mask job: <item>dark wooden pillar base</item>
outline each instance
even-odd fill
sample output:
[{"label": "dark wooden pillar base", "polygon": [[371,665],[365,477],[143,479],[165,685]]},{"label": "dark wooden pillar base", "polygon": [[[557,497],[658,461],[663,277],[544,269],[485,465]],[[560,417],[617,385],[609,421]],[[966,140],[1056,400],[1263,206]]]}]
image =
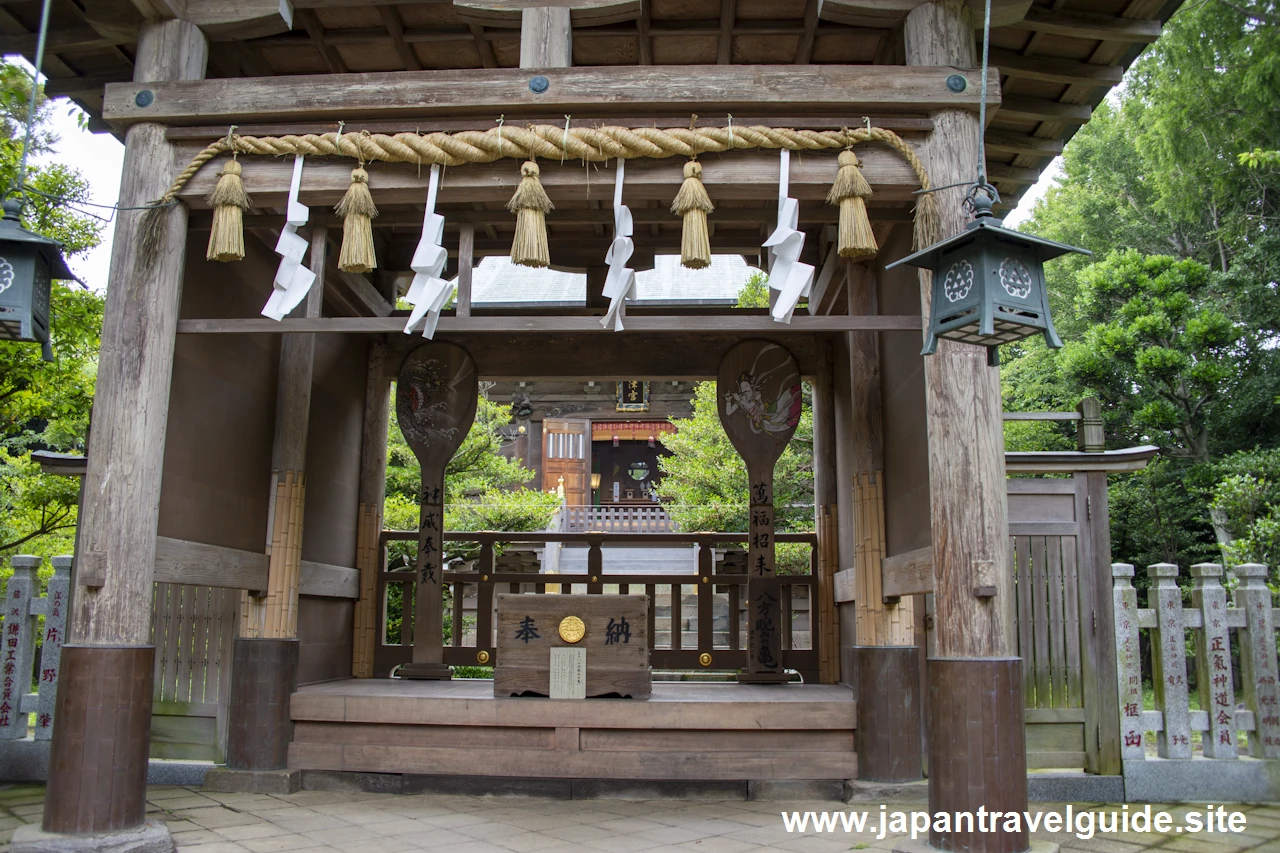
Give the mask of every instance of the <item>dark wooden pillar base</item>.
[{"label": "dark wooden pillar base", "polygon": [[908,782],[923,779],[921,739],[922,709],[918,649],[914,646],[856,646],[852,648],[857,708],[856,748],[858,755],[858,779],[879,782]]},{"label": "dark wooden pillar base", "polygon": [[[988,814],[993,811],[1023,813],[1027,807],[1027,779],[1021,658],[932,658],[928,661],[929,721],[929,812],[975,812],[983,806]],[[993,832],[980,832],[976,823],[970,833],[967,826],[953,825],[951,833],[930,832],[929,844],[939,850],[981,853],[1021,853],[1030,849],[1025,823],[1014,833],[1002,832],[1003,819]]]},{"label": "dark wooden pillar base", "polygon": [[296,691],[298,667],[298,641],[294,639],[264,638],[236,638],[234,645],[227,750],[227,767],[236,770],[275,770],[286,768],[288,746],[292,737],[292,725],[289,712],[290,696]]},{"label": "dark wooden pillar base", "polygon": [[399,678],[423,680],[452,680],[452,670],[448,665],[441,663],[432,663],[412,662],[400,666],[396,673]]},{"label": "dark wooden pillar base", "polygon": [[133,830],[144,825],[155,647],[65,645],[62,650],[60,681],[58,686],[48,781],[42,827],[48,833],[83,835]]}]

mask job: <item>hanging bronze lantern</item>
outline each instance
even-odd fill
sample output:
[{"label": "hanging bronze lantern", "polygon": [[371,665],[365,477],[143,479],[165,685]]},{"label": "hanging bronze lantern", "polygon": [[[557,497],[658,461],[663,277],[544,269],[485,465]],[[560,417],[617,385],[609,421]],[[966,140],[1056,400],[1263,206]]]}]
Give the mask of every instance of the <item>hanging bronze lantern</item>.
[{"label": "hanging bronze lantern", "polygon": [[0,340],[29,341],[42,343],[45,360],[52,360],[49,320],[51,285],[53,279],[75,280],[62,257],[61,244],[54,240],[26,230],[20,223],[21,201],[10,199],[3,202],[4,215],[0,222]]},{"label": "hanging bronze lantern", "polygon": [[998,363],[998,346],[1042,332],[1049,348],[1062,347],[1050,316],[1042,263],[1070,252],[1091,254],[1086,250],[1035,237],[1007,228],[991,213],[992,197],[974,191],[968,201],[974,212],[974,220],[960,233],[886,266],[887,270],[904,264],[932,271],[932,303],[927,337],[922,355],[935,353],[938,337],[988,347],[990,363]]}]

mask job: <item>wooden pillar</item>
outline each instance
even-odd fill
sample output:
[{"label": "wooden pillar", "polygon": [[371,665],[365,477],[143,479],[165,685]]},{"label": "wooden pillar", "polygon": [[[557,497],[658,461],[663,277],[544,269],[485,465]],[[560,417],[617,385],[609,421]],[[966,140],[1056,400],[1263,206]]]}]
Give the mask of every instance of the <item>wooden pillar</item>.
[{"label": "wooden pillar", "polygon": [[[312,387],[315,334],[293,333],[282,335],[273,444],[268,553],[269,557],[268,589],[245,592],[242,597],[240,634],[235,641],[229,708],[227,767],[236,770],[283,770],[292,729],[287,702],[296,686],[298,658],[297,623],[305,498],[305,470]],[[305,317],[319,317],[322,309],[328,229],[320,225],[312,230],[309,266],[317,277],[303,304],[293,312]]]},{"label": "wooden pillar", "polygon": [[[881,562],[886,555],[884,476],[884,459],[879,332],[848,332],[852,406],[851,454],[853,471],[855,559],[857,591],[857,641],[859,646],[903,646],[912,644],[914,632],[914,606],[911,599],[899,599],[886,602],[882,595]],[[876,315],[878,311],[876,274],[869,264],[850,264],[846,287],[850,315]]]},{"label": "wooden pillar", "polygon": [[370,345],[368,373],[363,427],[357,538],[357,568],[360,574],[360,595],[354,613],[353,675],[358,678],[372,678],[378,626],[378,575],[383,567],[383,552],[380,535],[383,524],[389,408],[389,383],[384,374],[386,344],[379,340]]},{"label": "wooden pillar", "polygon": [[471,223],[462,223],[460,229],[458,263],[458,279],[456,301],[456,317],[471,317],[472,303],[472,291],[474,264],[474,248],[475,226]]},{"label": "wooden pillar", "polygon": [[812,394],[815,527],[817,534],[818,570],[817,601],[811,604],[812,619],[811,624],[819,653],[819,672],[822,683],[835,683],[840,680],[840,623],[834,595],[835,574],[839,571],[838,520],[838,486],[835,414],[835,388],[833,378],[833,343],[828,336],[819,340],[819,356]]},{"label": "wooden pillar", "polygon": [[604,284],[608,274],[609,266],[601,264],[599,265],[590,265],[586,267],[586,280],[585,303],[586,308],[608,309],[610,301],[603,293]]},{"label": "wooden pillar", "polygon": [[[186,243],[187,208],[178,205],[159,211],[154,249],[138,246],[143,211],[122,209],[118,215],[110,269],[95,399],[93,449],[89,461],[81,525],[83,547],[71,617],[70,642],[64,648],[64,675],[59,687],[43,830],[55,833],[95,834],[140,827],[144,822],[154,656],[150,640],[154,561],[165,434]],[[195,25],[178,20],[145,24],[140,28],[134,80],[141,82],[201,79],[204,75],[208,42]],[[161,197],[172,175],[174,155],[162,125],[140,122],[127,131],[120,197],[121,208],[136,208]]]},{"label": "wooden pillar", "polygon": [[[962,811],[980,807],[1019,812],[1027,807],[1021,663],[1015,656],[1010,605],[1013,588],[1008,556],[1008,515],[1003,458],[1003,431],[998,367],[988,366],[984,348],[945,341],[934,355],[924,357],[930,484],[930,508],[935,574],[935,629],[938,657],[929,660],[930,746],[930,811]],[[952,67],[974,68],[978,63],[971,12],[961,0],[935,0],[912,9],[904,24],[905,51],[909,65],[938,66],[939,87]],[[920,153],[935,187],[975,180],[979,155],[977,114],[962,110],[942,110],[933,114],[934,128]],[[1029,847],[1025,827],[1023,833],[931,833],[931,845],[949,850],[1021,851]],[[966,186],[937,192],[943,238],[959,232],[967,221],[961,205]],[[920,273],[922,313],[929,317],[930,276]],[[995,596],[978,596],[994,586]],[[988,747],[975,753],[974,743]]]},{"label": "wooden pillar", "polygon": [[567,7],[538,7],[522,9],[520,68],[551,68],[570,67],[572,63],[572,42],[571,9]]},{"label": "wooden pillar", "polygon": [[[886,601],[882,594],[881,562],[887,554],[885,516],[884,447],[879,336],[875,332],[847,332],[851,403],[850,442],[855,558],[854,562],[856,618],[853,682],[860,711],[858,746],[860,779],[898,782],[922,779],[921,723],[922,715],[920,664],[912,643],[914,628],[914,607],[911,598]],[[876,273],[868,263],[849,264],[845,287],[850,315],[879,314]]]}]

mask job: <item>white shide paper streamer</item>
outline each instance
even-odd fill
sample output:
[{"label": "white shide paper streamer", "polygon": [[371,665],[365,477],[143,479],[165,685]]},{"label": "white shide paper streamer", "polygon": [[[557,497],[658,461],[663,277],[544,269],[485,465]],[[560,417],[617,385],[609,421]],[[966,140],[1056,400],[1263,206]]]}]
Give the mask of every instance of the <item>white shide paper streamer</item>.
[{"label": "white shide paper streamer", "polygon": [[614,203],[615,227],[614,238],[607,252],[605,261],[609,268],[603,288],[603,295],[610,299],[610,306],[601,323],[606,329],[612,324],[615,331],[622,331],[625,300],[635,298],[636,286],[634,270],[626,266],[634,251],[633,236],[633,219],[629,208],[622,203],[625,164],[625,160],[618,158],[615,184]]},{"label": "white shide paper streamer", "polygon": [[309,245],[306,239],[297,234],[297,229],[306,224],[309,216],[309,208],[298,201],[298,196],[304,157],[298,154],[295,158],[287,205],[286,223],[281,232],[275,250],[282,258],[273,281],[273,292],[260,314],[275,320],[280,321],[298,305],[310,290],[316,278],[315,273],[301,263]]},{"label": "white shide paper streamer", "polygon": [[410,265],[415,274],[405,298],[414,306],[404,331],[408,335],[421,323],[422,335],[429,339],[433,337],[440,317],[440,312],[453,292],[453,284],[443,279],[442,275],[447,259],[447,250],[441,245],[445,219],[435,211],[441,168],[438,163],[431,167],[422,234]]},{"label": "white shide paper streamer", "polygon": [[799,299],[809,295],[814,279],[815,267],[799,261],[805,242],[805,234],[798,230],[798,201],[788,196],[789,188],[789,150],[781,149],[778,213],[776,228],[762,245],[769,250],[770,262],[768,282],[770,288],[780,292],[770,313],[775,321],[789,324]]}]

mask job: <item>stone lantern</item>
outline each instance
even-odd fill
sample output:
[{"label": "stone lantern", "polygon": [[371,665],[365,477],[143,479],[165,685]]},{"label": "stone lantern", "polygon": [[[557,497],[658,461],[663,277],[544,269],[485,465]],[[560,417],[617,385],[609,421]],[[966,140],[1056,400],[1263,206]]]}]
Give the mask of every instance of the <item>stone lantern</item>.
[{"label": "stone lantern", "polygon": [[1042,332],[1049,347],[1062,347],[1051,320],[1043,272],[1043,262],[1070,252],[1091,254],[1086,250],[1031,236],[1005,227],[991,212],[992,200],[979,192],[970,196],[975,215],[964,231],[885,267],[908,265],[932,271],[932,303],[924,355],[935,353],[939,337],[987,347],[991,364],[998,363],[998,346]]},{"label": "stone lantern", "polygon": [[62,256],[60,242],[26,230],[20,223],[21,201],[10,199],[3,202],[4,215],[0,222],[0,340],[33,341],[43,344],[45,360],[52,360],[49,322],[51,283],[53,279],[74,279]]}]

